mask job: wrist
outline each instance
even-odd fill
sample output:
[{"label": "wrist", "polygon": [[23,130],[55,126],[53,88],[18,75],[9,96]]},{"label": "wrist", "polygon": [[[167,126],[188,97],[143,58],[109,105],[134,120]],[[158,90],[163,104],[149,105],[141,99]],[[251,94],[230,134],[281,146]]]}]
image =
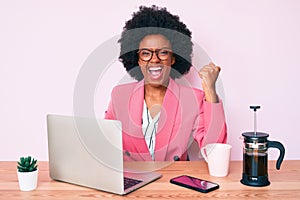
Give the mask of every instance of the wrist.
[{"label": "wrist", "polygon": [[208,89],[204,90],[205,96],[205,100],[210,103],[219,103],[219,99],[217,94],[215,90],[206,90]]}]

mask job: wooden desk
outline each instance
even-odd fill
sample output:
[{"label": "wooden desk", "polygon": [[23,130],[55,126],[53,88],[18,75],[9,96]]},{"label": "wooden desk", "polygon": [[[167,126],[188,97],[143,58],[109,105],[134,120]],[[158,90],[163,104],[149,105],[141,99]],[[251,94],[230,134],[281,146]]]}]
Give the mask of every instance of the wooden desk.
[{"label": "wooden desk", "polygon": [[[16,162],[0,162],[0,200],[35,199],[56,200],[65,199],[104,199],[108,198],[119,199],[127,198],[134,199],[183,199],[187,200],[203,198],[208,199],[252,199],[258,197],[262,199],[271,199],[275,200],[284,199],[300,199],[300,161],[288,161],[284,161],[280,170],[275,170],[275,161],[269,161],[269,174],[271,185],[266,187],[251,187],[240,184],[242,172],[242,161],[232,161],[230,167],[230,173],[227,177],[219,178],[209,176],[207,166],[204,161],[190,162],[175,162],[158,171],[164,174],[162,178],[131,193],[125,196],[120,196],[96,190],[51,180],[48,173],[48,162],[39,162],[39,178],[38,187],[35,191],[23,192],[19,190],[16,169]],[[206,194],[176,186],[169,183],[170,178],[184,174],[186,174],[219,183],[221,188]]]}]

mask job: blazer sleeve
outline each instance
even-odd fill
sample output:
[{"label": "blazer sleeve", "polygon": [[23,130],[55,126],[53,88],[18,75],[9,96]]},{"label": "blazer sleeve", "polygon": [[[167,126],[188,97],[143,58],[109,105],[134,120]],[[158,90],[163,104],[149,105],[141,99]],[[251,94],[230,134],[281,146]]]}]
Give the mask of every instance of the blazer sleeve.
[{"label": "blazer sleeve", "polygon": [[113,107],[114,101],[114,94],[116,89],[114,87],[111,94],[111,99],[107,108],[105,112],[105,114],[104,118],[107,119],[111,120],[115,120],[116,118],[114,110],[114,105]]},{"label": "blazer sleeve", "polygon": [[218,103],[210,103],[205,101],[205,98],[202,98],[202,102],[199,104],[200,108],[199,106],[200,113],[197,118],[194,125],[194,131],[193,135],[195,140],[197,141],[200,148],[205,145],[211,143],[226,143],[227,141],[227,129],[222,100]]},{"label": "blazer sleeve", "polygon": [[113,112],[112,100],[111,100],[106,111],[105,110],[105,114],[104,118],[107,119],[114,120],[115,118]]}]

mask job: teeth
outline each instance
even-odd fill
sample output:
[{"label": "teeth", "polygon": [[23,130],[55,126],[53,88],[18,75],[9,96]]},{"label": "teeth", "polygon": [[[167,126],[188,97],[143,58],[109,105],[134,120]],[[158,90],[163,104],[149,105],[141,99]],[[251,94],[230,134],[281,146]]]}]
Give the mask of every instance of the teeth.
[{"label": "teeth", "polygon": [[152,67],[147,70],[152,71],[162,70],[162,67]]},{"label": "teeth", "polygon": [[162,69],[164,68],[161,67],[150,67],[149,69],[148,67],[148,72],[151,74],[152,78],[156,78],[155,79],[159,77],[160,77],[161,73],[162,73]]}]

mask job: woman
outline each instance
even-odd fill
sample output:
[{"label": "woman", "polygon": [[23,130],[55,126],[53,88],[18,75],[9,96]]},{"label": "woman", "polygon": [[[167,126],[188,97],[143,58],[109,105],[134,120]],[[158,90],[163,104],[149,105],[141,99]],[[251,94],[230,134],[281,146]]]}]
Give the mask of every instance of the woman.
[{"label": "woman", "polygon": [[192,50],[191,33],[183,23],[179,21],[179,17],[171,14],[164,8],[142,6],[138,12],[134,13],[132,19],[127,21],[120,40],[121,48],[120,59],[126,70],[137,82],[120,85],[113,89],[109,106],[105,114],[106,119],[120,120],[122,124],[124,160],[154,160],[158,161],[171,160],[189,160],[187,151],[193,137],[200,147],[205,143],[217,142],[225,144],[227,136],[225,118],[222,103],[215,90],[215,84],[221,68],[210,63],[199,71],[199,76],[202,80],[203,91],[177,84],[174,79],[179,78],[190,70]]}]

